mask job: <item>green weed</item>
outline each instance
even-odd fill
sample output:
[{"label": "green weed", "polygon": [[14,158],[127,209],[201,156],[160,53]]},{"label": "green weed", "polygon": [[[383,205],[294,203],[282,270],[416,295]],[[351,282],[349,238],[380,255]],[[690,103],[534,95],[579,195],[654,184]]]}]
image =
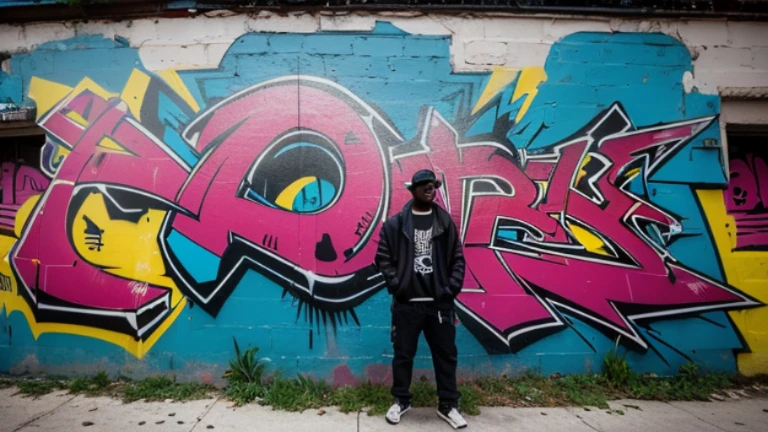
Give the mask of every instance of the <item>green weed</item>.
[{"label": "green weed", "polygon": [[90,396],[94,396],[103,394],[112,382],[109,377],[105,372],[101,371],[92,377],[81,377],[75,378],[66,383],[66,387],[72,394],[85,394]]},{"label": "green weed", "polygon": [[429,382],[426,378],[423,378],[411,384],[412,400],[412,404],[417,407],[436,407],[438,403],[435,386]]},{"label": "green weed", "polygon": [[383,385],[367,382],[353,387],[349,386],[339,387],[332,392],[329,398],[330,403],[338,406],[342,412],[354,412],[359,411],[365,408],[369,408],[369,415],[383,415],[392,403],[392,396],[390,395],[389,388]]},{"label": "green weed", "polygon": [[[602,373],[545,377],[532,373],[511,377],[506,376],[486,377],[460,383],[462,411],[470,415],[479,415],[481,406],[545,407],[560,406],[591,406],[606,410],[612,414],[622,415],[624,410],[610,410],[607,403],[611,400],[628,398],[665,401],[676,400],[707,400],[710,394],[734,386],[746,388],[768,384],[768,376],[730,378],[722,373],[702,373],[695,364],[684,364],[674,377],[659,377],[639,374],[632,371],[623,356],[618,354],[618,345],[606,355]],[[223,394],[238,405],[256,402],[281,410],[296,411],[335,405],[343,412],[357,412],[367,408],[369,415],[382,415],[393,401],[387,385],[368,382],[359,385],[333,388],[326,382],[301,375],[291,378],[283,378],[278,374],[270,378],[264,377],[264,364],[257,357],[258,347],[241,351],[235,339],[235,355],[225,376],[229,380]],[[101,372],[93,376],[64,381],[57,379],[0,379],[0,387],[18,386],[20,393],[39,397],[58,389],[66,389],[75,394],[97,395],[102,394],[122,398],[127,402],[143,399],[153,401],[170,399],[178,401],[205,398],[215,389],[208,385],[176,382],[175,378],[153,377],[137,381],[111,383],[106,373]],[[435,407],[437,403],[435,386],[423,377],[414,381],[412,388],[414,407]],[[624,407],[638,409],[632,404]]]},{"label": "green weed", "polygon": [[262,383],[258,382],[252,382],[248,383],[244,382],[232,382],[225,388],[224,393],[227,398],[234,402],[238,406],[242,406],[255,400],[263,398],[266,390]]},{"label": "green weed", "polygon": [[257,383],[261,382],[262,377],[265,366],[256,356],[259,350],[259,347],[252,347],[241,353],[241,351],[236,339],[233,337],[235,352],[235,359],[229,361],[230,369],[225,372],[223,377],[228,379],[231,382],[236,382]]},{"label": "green weed", "polygon": [[317,408],[328,405],[328,401],[331,390],[330,386],[323,380],[316,380],[298,375],[296,379],[284,379],[277,375],[266,388],[263,398],[260,403],[264,405],[269,405],[275,408],[290,411],[301,411],[311,408]]},{"label": "green weed", "polygon": [[39,397],[64,388],[66,386],[61,381],[48,379],[36,379],[32,380],[23,380],[16,382],[20,394],[35,397]]},{"label": "green weed", "polygon": [[617,386],[624,386],[629,382],[633,374],[626,359],[626,350],[623,355],[619,355],[618,348],[620,337],[620,335],[616,341],[614,348],[605,355],[603,365],[603,373],[611,383]]},{"label": "green weed", "polygon": [[459,385],[459,390],[461,394],[460,408],[465,414],[472,415],[480,415],[480,410],[479,408],[482,403],[482,393],[477,388],[477,387],[467,383]]},{"label": "green weed", "polygon": [[139,381],[127,383],[123,390],[123,399],[126,403],[143,399],[147,401],[159,401],[170,399],[177,401],[181,401],[201,399],[206,399],[215,388],[209,385],[197,383],[179,383],[174,379],[162,376],[157,377],[149,377]]},{"label": "green weed", "polygon": [[6,389],[12,387],[16,385],[16,383],[14,380],[7,378],[0,378],[0,389]]}]

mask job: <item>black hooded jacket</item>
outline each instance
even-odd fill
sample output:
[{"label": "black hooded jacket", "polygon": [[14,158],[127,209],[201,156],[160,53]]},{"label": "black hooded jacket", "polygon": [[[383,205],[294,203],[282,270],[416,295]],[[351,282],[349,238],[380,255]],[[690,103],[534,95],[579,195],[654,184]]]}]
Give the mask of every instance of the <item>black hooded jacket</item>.
[{"label": "black hooded jacket", "polygon": [[[405,303],[414,297],[411,280],[414,275],[414,251],[412,205],[411,200],[401,212],[387,220],[382,227],[375,262],[377,269],[383,274],[388,290],[398,303]],[[465,260],[455,224],[448,213],[433,202],[433,249],[433,276],[437,302],[443,304],[451,304],[462,288],[465,270]]]}]

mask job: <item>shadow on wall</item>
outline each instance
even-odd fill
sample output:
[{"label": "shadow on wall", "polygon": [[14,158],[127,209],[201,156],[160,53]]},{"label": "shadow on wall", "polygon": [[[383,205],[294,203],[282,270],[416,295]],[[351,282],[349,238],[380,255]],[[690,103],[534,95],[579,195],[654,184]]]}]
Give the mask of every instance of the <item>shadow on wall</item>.
[{"label": "shadow on wall", "polygon": [[[381,22],[372,33],[293,35],[246,34],[233,43],[218,69],[148,71],[136,65],[136,51],[97,37],[66,41],[12,58],[12,69],[30,72],[12,79],[26,84],[48,138],[34,183],[17,183],[9,202],[3,177],[3,211],[10,227],[1,239],[8,257],[0,266],[4,327],[16,329],[5,345],[0,370],[7,370],[45,345],[51,366],[101,357],[128,367],[138,363],[118,355],[123,348],[155,370],[190,370],[193,359],[214,369],[230,355],[230,336],[259,345],[277,368],[331,377],[335,368],[348,368],[359,378],[389,360],[388,302],[381,277],[372,266],[380,225],[410,199],[405,184],[416,170],[429,166],[445,180],[438,199],[459,226],[469,269],[459,299],[461,367],[470,375],[533,368],[543,371],[582,372],[598,362],[617,336],[632,353],[630,359],[638,370],[665,373],[693,360],[708,369],[734,371],[734,351],[749,349],[739,338],[754,323],[729,319],[725,312],[761,306],[760,292],[733,282],[710,230],[705,199],[723,205],[721,188],[727,184],[720,161],[717,97],[683,93],[681,79],[692,63],[686,48],[666,35],[574,33],[553,46],[546,64],[517,70],[499,68],[488,74],[454,74],[449,66],[449,37],[414,36]],[[95,345],[62,334],[83,336],[112,343]],[[56,62],[56,71],[42,68],[43,62]]]}]

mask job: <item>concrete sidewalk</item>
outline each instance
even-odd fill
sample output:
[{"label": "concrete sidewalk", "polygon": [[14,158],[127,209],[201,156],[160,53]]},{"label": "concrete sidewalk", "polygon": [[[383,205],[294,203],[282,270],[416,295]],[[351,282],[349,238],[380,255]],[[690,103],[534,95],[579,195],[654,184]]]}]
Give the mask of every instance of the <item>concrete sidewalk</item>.
[{"label": "concrete sidewalk", "polygon": [[[308,410],[303,413],[287,413],[254,404],[234,409],[229,401],[212,399],[182,403],[153,403],[137,402],[128,404],[106,397],[90,398],[57,392],[35,400],[14,394],[16,389],[0,389],[0,432],[31,431],[150,431],[154,432],[177,431],[182,432],[201,431],[336,432],[417,430],[421,432],[452,431],[451,427],[438,418],[433,409],[416,409],[409,413],[396,428],[387,424],[382,416],[370,417],[366,413],[344,414],[333,408]],[[483,408],[480,416],[467,416],[470,431],[550,431],[589,432],[600,431],[641,432],[670,431],[679,432],[694,431],[715,432],[768,431],[768,398],[747,398],[736,401],[671,403],[632,401],[611,402],[611,410],[622,410],[624,415],[606,410],[577,408]]]}]

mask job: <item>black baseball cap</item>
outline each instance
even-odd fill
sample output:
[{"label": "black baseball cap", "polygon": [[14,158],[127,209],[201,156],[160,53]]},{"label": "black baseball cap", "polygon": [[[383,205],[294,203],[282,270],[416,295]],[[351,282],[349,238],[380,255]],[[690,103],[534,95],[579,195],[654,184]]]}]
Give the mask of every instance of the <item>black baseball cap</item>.
[{"label": "black baseball cap", "polygon": [[435,174],[432,170],[424,169],[415,173],[412,178],[410,186],[407,188],[410,190],[421,184],[432,182],[436,188],[440,188],[442,182],[437,179]]}]

